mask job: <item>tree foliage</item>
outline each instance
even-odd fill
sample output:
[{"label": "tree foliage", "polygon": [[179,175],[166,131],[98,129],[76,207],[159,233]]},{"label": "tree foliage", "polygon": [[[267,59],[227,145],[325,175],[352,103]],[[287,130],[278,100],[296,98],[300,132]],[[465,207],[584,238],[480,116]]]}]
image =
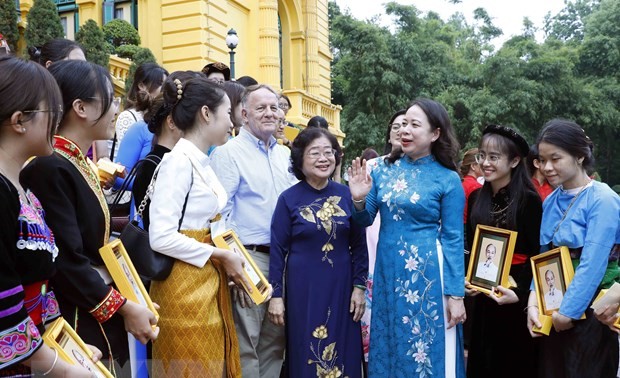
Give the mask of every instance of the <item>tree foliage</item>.
[{"label": "tree foliage", "polygon": [[19,38],[19,32],[17,24],[17,16],[15,4],[14,0],[0,0],[0,34],[2,34],[9,45],[10,48],[14,53],[17,49],[17,42]]},{"label": "tree foliage", "polygon": [[104,34],[95,21],[91,19],[81,26],[76,36],[76,41],[84,48],[86,57],[87,60],[105,67],[107,67],[109,63],[109,56],[110,52],[105,40]]},{"label": "tree foliage", "polygon": [[106,41],[114,46],[115,48],[124,45],[140,45],[141,41],[138,31],[128,22],[122,19],[114,19],[107,23],[103,27],[103,32],[104,32]]},{"label": "tree foliage", "polygon": [[602,179],[612,184],[620,183],[620,155],[615,152],[615,145],[620,138],[620,4],[617,0],[568,0],[565,8],[555,16],[547,15],[545,24],[546,40],[537,43],[532,21],[524,18],[522,34],[511,38],[497,49],[490,42],[502,32],[484,9],[475,9],[472,24],[459,12],[444,22],[434,11],[423,15],[413,6],[390,3],[385,4],[386,13],[393,18],[393,31],[379,25],[375,20],[359,21],[330,2],[329,11],[331,30],[333,102],[342,105],[341,124],[347,135],[345,143],[349,157],[358,156],[367,146],[382,151],[388,122],[392,114],[417,97],[431,97],[443,103],[450,115],[462,148],[477,146],[483,128],[492,122],[516,127],[532,144],[544,124],[552,118],[560,117],[574,120],[582,126],[595,144],[595,156]]},{"label": "tree foliage", "polygon": [[53,0],[35,0],[27,17],[27,26],[25,32],[25,37],[28,47],[40,47],[50,40],[64,37],[64,32],[56,5]]}]

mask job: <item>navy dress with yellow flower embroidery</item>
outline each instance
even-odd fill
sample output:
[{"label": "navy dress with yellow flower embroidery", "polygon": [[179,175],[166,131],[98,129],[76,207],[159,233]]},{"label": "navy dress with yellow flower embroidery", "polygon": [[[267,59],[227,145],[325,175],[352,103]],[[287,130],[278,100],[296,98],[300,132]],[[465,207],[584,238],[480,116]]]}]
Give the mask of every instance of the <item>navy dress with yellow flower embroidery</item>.
[{"label": "navy dress with yellow flower embroidery", "polygon": [[368,272],[368,259],[364,229],[351,222],[352,202],[349,190],[346,186],[330,181],[324,189],[317,190],[303,181],[281,193],[273,217],[271,231],[270,281],[274,288],[273,297],[282,297],[285,286],[285,320],[287,340],[287,363],[290,377],[361,377],[362,348],[360,322],[354,322],[349,311],[351,296],[354,285],[364,285]]}]

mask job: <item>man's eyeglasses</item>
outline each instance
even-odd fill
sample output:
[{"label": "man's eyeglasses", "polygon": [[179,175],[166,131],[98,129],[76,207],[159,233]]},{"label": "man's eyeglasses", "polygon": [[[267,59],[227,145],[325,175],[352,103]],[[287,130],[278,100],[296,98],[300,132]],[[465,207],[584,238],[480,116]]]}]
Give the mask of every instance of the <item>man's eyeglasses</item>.
[{"label": "man's eyeglasses", "polygon": [[309,152],[305,155],[307,156],[314,160],[318,160],[322,155],[326,158],[332,158],[336,155],[337,151],[334,149],[327,149],[323,151],[315,150]]},{"label": "man's eyeglasses", "polygon": [[497,164],[498,161],[502,159],[500,155],[487,155],[483,153],[479,153],[474,155],[476,162],[481,165],[483,164],[485,160],[492,164]]}]

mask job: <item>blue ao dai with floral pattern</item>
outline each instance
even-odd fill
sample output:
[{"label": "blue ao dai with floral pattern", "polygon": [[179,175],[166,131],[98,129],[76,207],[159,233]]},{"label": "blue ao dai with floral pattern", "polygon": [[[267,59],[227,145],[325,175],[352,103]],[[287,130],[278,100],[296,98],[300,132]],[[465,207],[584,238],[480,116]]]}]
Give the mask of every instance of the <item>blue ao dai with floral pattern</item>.
[{"label": "blue ao dai with floral pattern", "polygon": [[[365,210],[355,213],[353,218],[363,226],[370,225],[376,214],[380,212],[381,222],[374,275],[373,302],[369,363],[369,377],[459,377],[464,376],[462,343],[456,338],[452,355],[456,355],[456,371],[445,372],[446,351],[443,296],[464,296],[463,224],[464,194],[458,174],[444,167],[430,155],[414,161],[405,155],[392,164],[381,161],[371,174],[373,185],[367,197]],[[438,244],[443,252],[443,288],[438,256]]]}]

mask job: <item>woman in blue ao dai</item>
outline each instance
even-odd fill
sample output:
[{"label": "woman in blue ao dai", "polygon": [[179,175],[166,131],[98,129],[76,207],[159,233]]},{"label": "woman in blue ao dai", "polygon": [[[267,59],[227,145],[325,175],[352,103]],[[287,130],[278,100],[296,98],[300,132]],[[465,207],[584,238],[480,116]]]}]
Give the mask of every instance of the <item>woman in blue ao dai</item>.
[{"label": "woman in blue ao dai", "polygon": [[440,103],[426,99],[418,99],[408,107],[403,125],[399,130],[402,149],[394,152],[367,176],[365,162],[354,161],[349,173],[351,194],[357,211],[353,218],[363,226],[369,226],[378,211],[382,220],[380,229],[374,277],[373,312],[369,361],[369,376],[374,377],[464,377],[464,359],[461,338],[461,323],[465,320],[464,299],[463,237],[462,215],[464,206],[464,194],[454,162],[458,147],[446,110]]}]

